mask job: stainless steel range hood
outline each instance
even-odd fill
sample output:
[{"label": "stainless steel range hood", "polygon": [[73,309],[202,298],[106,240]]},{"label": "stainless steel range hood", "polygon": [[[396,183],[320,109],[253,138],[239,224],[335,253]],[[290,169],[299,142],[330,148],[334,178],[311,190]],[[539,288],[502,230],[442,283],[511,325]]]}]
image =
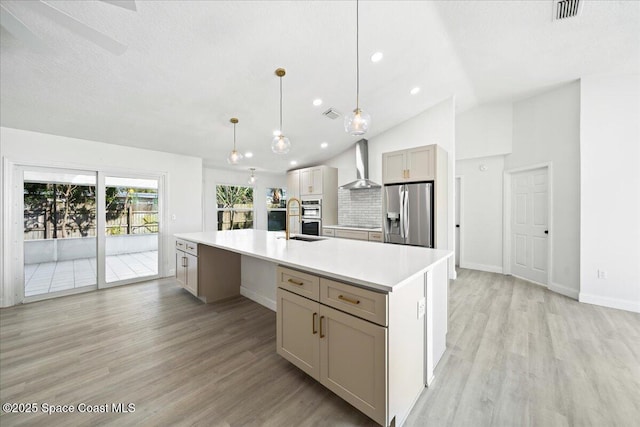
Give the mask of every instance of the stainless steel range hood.
[{"label": "stainless steel range hood", "polygon": [[356,144],[356,162],[357,180],[339,187],[341,189],[356,190],[360,189],[379,188],[382,186],[368,179],[368,141],[365,139],[361,139]]}]

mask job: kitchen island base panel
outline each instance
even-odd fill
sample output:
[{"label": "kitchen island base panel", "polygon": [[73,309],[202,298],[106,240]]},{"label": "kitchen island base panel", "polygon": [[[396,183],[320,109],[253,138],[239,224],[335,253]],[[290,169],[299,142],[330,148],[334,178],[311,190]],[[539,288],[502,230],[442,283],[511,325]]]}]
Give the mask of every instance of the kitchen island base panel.
[{"label": "kitchen island base panel", "polygon": [[206,245],[198,244],[198,297],[205,303],[219,302],[240,295],[241,273],[241,258],[240,254]]}]

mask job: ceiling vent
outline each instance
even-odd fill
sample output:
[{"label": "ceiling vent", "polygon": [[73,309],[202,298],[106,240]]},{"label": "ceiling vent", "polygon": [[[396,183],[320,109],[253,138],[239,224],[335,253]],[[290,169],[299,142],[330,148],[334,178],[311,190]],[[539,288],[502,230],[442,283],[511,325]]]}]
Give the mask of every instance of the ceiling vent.
[{"label": "ceiling vent", "polygon": [[332,119],[335,119],[341,116],[341,113],[340,113],[336,110],[332,108],[329,108],[328,110],[322,113],[325,117]]},{"label": "ceiling vent", "polygon": [[553,0],[553,20],[562,20],[567,18],[571,18],[580,15],[585,0]]}]

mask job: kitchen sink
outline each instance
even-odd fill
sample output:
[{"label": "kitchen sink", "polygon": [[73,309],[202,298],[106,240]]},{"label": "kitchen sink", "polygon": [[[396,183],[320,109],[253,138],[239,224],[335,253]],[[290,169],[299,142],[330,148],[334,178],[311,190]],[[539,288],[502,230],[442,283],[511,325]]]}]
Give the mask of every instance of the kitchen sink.
[{"label": "kitchen sink", "polygon": [[[296,240],[308,242],[314,242],[322,240],[326,240],[326,238],[314,237],[310,237],[295,235],[297,236],[294,236],[290,237],[290,240]],[[279,237],[280,239],[284,239],[286,237]]]}]

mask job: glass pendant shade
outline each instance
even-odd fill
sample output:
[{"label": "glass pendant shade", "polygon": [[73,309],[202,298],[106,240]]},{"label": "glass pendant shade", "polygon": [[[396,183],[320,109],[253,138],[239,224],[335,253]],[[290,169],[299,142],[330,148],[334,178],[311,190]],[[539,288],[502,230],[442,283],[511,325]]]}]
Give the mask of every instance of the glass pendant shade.
[{"label": "glass pendant shade", "polygon": [[345,124],[345,131],[349,133],[354,136],[359,136],[365,134],[368,130],[371,122],[371,118],[369,114],[358,108],[352,112],[352,113],[345,117],[344,126]]},{"label": "glass pendant shade", "polygon": [[290,151],[291,143],[289,139],[283,135],[280,135],[273,138],[271,145],[272,151],[277,154],[286,154]]},{"label": "glass pendant shade", "polygon": [[273,139],[271,144],[271,148],[273,153],[283,155],[289,152],[291,147],[291,143],[289,139],[283,135],[282,116],[283,97],[282,94],[282,79],[286,74],[286,70],[282,68],[278,68],[275,72],[276,76],[278,76],[280,85],[280,94],[279,115],[280,119],[278,132]]},{"label": "glass pendant shade", "polygon": [[251,168],[251,174],[249,178],[248,182],[250,185],[254,185],[255,184],[257,180],[254,174],[255,168]]},{"label": "glass pendant shade", "polygon": [[237,164],[242,160],[243,156],[243,155],[236,150],[232,150],[228,158],[227,157],[227,162],[232,165],[236,165]]}]

